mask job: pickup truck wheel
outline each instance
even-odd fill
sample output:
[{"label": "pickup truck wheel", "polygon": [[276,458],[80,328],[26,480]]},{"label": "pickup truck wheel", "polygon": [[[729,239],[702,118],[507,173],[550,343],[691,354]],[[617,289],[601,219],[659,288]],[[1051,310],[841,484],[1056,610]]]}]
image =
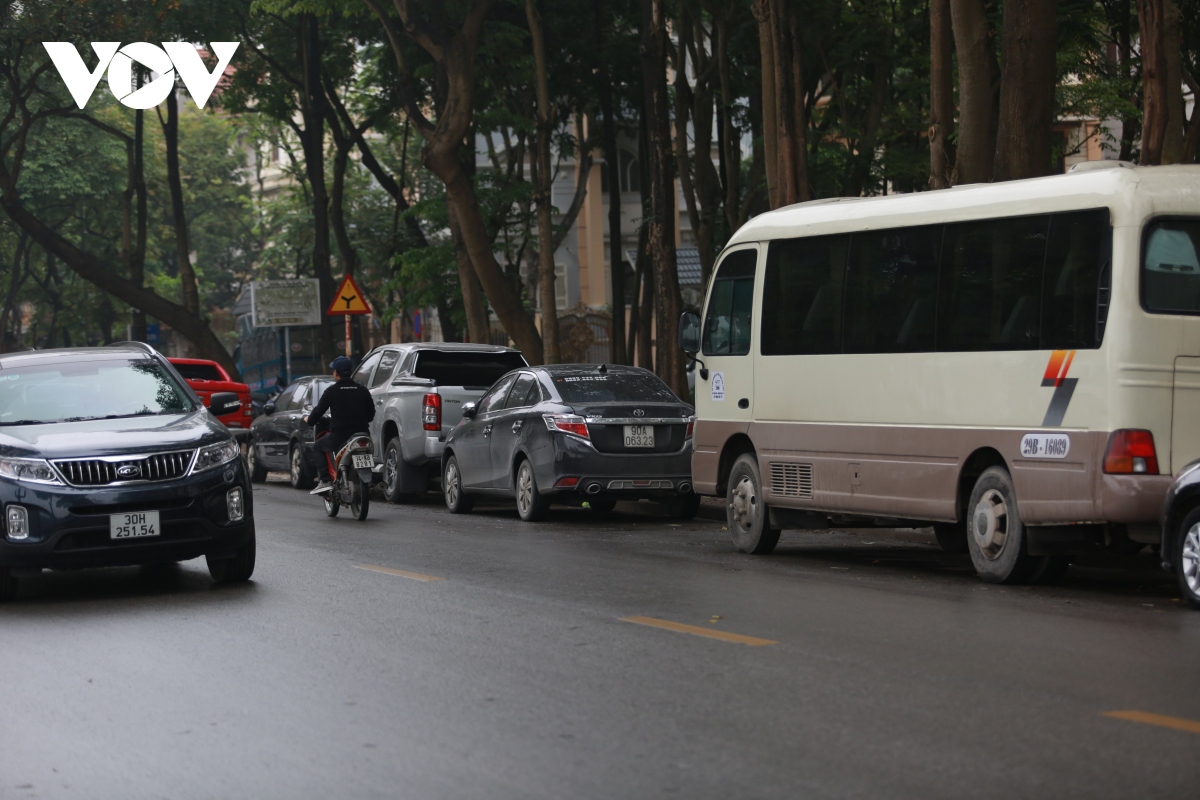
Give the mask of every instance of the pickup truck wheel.
[{"label": "pickup truck wheel", "polygon": [[251,477],[251,481],[255,483],[261,483],[265,481],[267,477],[267,470],[257,455],[256,448],[253,438],[248,441],[246,457],[247,459],[247,467]]},{"label": "pickup truck wheel", "polygon": [[289,478],[292,487],[296,489],[307,490],[314,486],[315,480],[311,470],[304,457],[302,445],[296,443],[291,449]]},{"label": "pickup truck wheel", "polygon": [[447,460],[443,476],[443,493],[448,510],[454,514],[469,513],[473,505],[473,498],[464,491],[462,485],[461,473],[455,456],[451,455]]},{"label": "pickup truck wheel", "polygon": [[405,504],[415,501],[415,494],[400,491],[401,481],[401,471],[404,467],[400,441],[399,437],[394,437],[386,444],[383,460],[383,492],[385,500],[390,503]]}]

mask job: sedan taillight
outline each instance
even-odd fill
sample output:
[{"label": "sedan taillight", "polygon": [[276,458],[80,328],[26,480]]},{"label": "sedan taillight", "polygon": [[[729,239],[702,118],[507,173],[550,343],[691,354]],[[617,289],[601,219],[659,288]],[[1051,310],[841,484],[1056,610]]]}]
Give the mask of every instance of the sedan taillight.
[{"label": "sedan taillight", "polygon": [[576,415],[564,415],[544,414],[543,418],[549,431],[560,431],[586,439],[590,438],[586,421],[583,417]]},{"label": "sedan taillight", "polygon": [[693,438],[696,419],[695,415],[687,417],[687,425],[685,435],[685,440]]},{"label": "sedan taillight", "polygon": [[423,405],[423,428],[427,431],[441,431],[441,424],[442,402],[440,395],[431,393],[424,396]]}]

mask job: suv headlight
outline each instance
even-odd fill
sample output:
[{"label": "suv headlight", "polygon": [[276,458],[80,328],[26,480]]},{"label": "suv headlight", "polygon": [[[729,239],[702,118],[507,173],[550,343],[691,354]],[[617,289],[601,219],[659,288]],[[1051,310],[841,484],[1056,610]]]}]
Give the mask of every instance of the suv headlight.
[{"label": "suv headlight", "polygon": [[220,466],[236,459],[240,454],[240,447],[236,441],[228,441],[204,447],[200,449],[193,469],[193,473],[199,472]]},{"label": "suv headlight", "polygon": [[62,485],[62,482],[47,460],[35,458],[21,458],[1,457],[0,462],[0,477],[33,483]]}]

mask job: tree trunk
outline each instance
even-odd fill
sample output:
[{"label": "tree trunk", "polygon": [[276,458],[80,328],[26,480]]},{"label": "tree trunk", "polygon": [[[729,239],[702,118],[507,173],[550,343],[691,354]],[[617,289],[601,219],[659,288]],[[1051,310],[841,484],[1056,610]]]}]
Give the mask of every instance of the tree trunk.
[{"label": "tree trunk", "polygon": [[953,185],[954,157],[950,137],[954,130],[953,61],[953,35],[951,23],[950,0],[930,0],[930,42],[931,46],[930,95],[931,120],[928,135],[930,146],[930,188],[935,189],[945,189]]},{"label": "tree trunk", "polygon": [[[741,131],[734,126],[732,110],[737,99],[733,86],[730,70],[729,43],[730,15],[733,9],[732,4],[722,4],[720,13],[714,16],[713,24],[715,28],[721,109],[719,123],[724,192],[724,210],[729,233],[734,233],[741,224],[738,214],[741,197]],[[705,286],[713,265],[705,264]]]},{"label": "tree trunk", "polygon": [[753,11],[757,22],[760,51],[762,138],[762,149],[766,168],[765,173],[768,208],[774,209],[780,206],[777,170],[779,122],[778,92],[776,84],[776,59],[773,17],[773,6],[782,0],[754,0]]},{"label": "tree trunk", "polygon": [[195,346],[199,357],[218,361],[236,380],[239,374],[232,358],[206,322],[188,312],[185,308],[122,276],[118,270],[95,255],[81,250],[35,216],[22,205],[10,182],[11,176],[0,168],[0,185],[4,186],[0,198],[0,206],[12,220],[46,251],[52,253],[77,274],[107,294],[162,321],[186,338]]},{"label": "tree trunk", "polygon": [[166,164],[176,248],[176,256],[181,286],[181,303],[192,314],[200,316],[200,304],[197,280],[190,258],[189,227],[185,212],[178,147],[179,129],[179,108],[180,100],[176,88],[173,87],[167,99],[167,119],[162,125],[166,147]]},{"label": "tree trunk", "polygon": [[626,342],[626,319],[624,260],[622,243],[620,165],[611,72],[603,55],[604,18],[602,12],[602,0],[594,0],[593,4],[598,45],[602,54],[597,72],[597,90],[602,119],[602,136],[609,197],[608,221],[609,225],[609,251],[612,321],[610,341],[610,360],[617,365],[630,363]]},{"label": "tree trunk", "polygon": [[639,237],[639,249],[637,277],[642,298],[638,313],[638,330],[639,336],[637,343],[638,366],[654,371],[654,343],[652,338],[654,270],[653,264],[649,263],[648,230],[644,224]]},{"label": "tree trunk", "polygon": [[468,340],[477,343],[490,343],[490,323],[487,307],[477,273],[473,268],[468,250],[462,235],[456,209],[447,196],[447,209],[448,219],[464,303],[464,312],[467,318]]},{"label": "tree trunk", "polygon": [[1056,13],[1054,0],[1006,0],[1003,15],[1002,60],[1003,65],[993,180],[1002,181],[1043,176],[1051,172],[1056,80]]},{"label": "tree trunk", "polygon": [[[770,48],[762,48],[764,87],[770,71],[774,92],[773,96],[767,96],[764,89],[764,129],[768,141],[774,139],[775,159],[767,152],[767,172],[769,187],[772,173],[776,176],[771,205],[775,208],[812,199],[808,178],[807,111],[804,86],[803,54],[800,50],[801,38],[797,9],[779,0],[761,0],[768,15],[766,30],[759,24],[760,37],[767,36],[771,42]],[[767,116],[774,116],[774,134]]]},{"label": "tree trunk", "polygon": [[[300,137],[304,155],[306,174],[311,187],[314,234],[313,257],[314,273],[319,282],[322,307],[328,306],[337,288],[331,269],[329,202],[325,182],[325,96],[321,81],[321,48],[319,24],[316,15],[305,13],[299,16],[299,41],[304,78],[301,106],[304,128]],[[332,318],[322,313],[319,342],[322,363],[327,363],[340,353],[335,346]]]},{"label": "tree trunk", "polygon": [[[392,0],[402,22],[399,28],[378,0],[365,0],[368,6],[384,26],[400,75],[398,88],[412,121],[426,142],[422,155],[423,164],[444,183],[449,201],[453,204],[462,238],[470,257],[470,263],[507,333],[531,364],[541,363],[542,339],[515,288],[507,279],[492,250],[492,243],[473,186],[463,170],[458,152],[471,125],[475,88],[475,58],[490,0],[465,0],[463,27],[450,31],[443,25],[435,28],[415,8],[412,0]],[[443,101],[438,103],[438,117],[436,125],[425,118],[426,107],[417,100],[407,68],[408,61],[399,38],[403,35],[424,49],[435,62],[435,82],[441,84]]]},{"label": "tree trunk", "polygon": [[29,241],[28,235],[24,230],[20,230],[9,279],[9,285],[0,314],[0,353],[7,352],[7,335],[11,321],[18,316],[16,306],[16,299],[27,273],[21,267],[21,261]]},{"label": "tree trunk", "polygon": [[[551,141],[556,111],[550,100],[548,73],[541,17],[534,0],[525,0],[526,17],[530,29],[535,67],[536,99],[536,132],[532,176],[537,217],[539,250],[538,257],[539,292],[542,320],[543,363],[554,364],[561,362],[554,261],[555,253],[552,213],[552,178]],[[586,181],[589,176],[580,173],[577,180]]]},{"label": "tree trunk", "polygon": [[642,15],[641,34],[641,56],[645,98],[644,114],[648,136],[647,147],[649,158],[649,217],[646,222],[648,255],[657,289],[655,293],[656,372],[679,397],[688,397],[688,390],[683,358],[677,342],[677,326],[682,304],[675,261],[674,222],[675,214],[666,69],[667,20],[664,0],[641,0]]},{"label": "tree trunk", "polygon": [[998,111],[999,69],[995,57],[994,35],[989,26],[983,0],[950,0],[952,24],[959,69],[959,131],[957,147],[956,184],[989,182],[992,178],[996,149],[996,130]]},{"label": "tree trunk", "polygon": [[1168,67],[1165,45],[1166,40],[1164,12],[1164,0],[1138,0],[1138,7],[1142,61],[1143,98],[1143,121],[1140,165],[1157,165],[1162,163],[1163,148],[1170,119],[1168,80]]},{"label": "tree trunk", "polygon": [[[1136,109],[1142,107],[1138,96],[1132,48],[1132,13],[1129,0],[1121,0],[1117,6],[1119,18],[1115,25],[1120,68],[1119,75],[1128,87],[1131,93],[1127,98],[1129,107]],[[1119,154],[1118,158],[1123,161],[1132,161],[1135,141],[1140,143],[1140,116],[1134,111],[1122,119],[1122,129]]]},{"label": "tree trunk", "polygon": [[[349,154],[352,143],[348,137],[339,136],[335,144],[333,179],[330,195],[330,219],[339,253],[342,269],[347,274],[355,274],[359,264],[359,257],[349,237],[348,228],[345,221],[345,178],[349,162]],[[336,129],[336,123],[331,125],[331,129]]]},{"label": "tree trunk", "polygon": [[[134,193],[136,205],[136,233],[129,268],[130,279],[140,290],[144,285],[144,269],[147,235],[147,192],[144,169],[144,111],[139,109],[135,113],[134,162]],[[132,340],[145,342],[147,337],[147,327],[145,311],[143,307],[135,305],[132,311]],[[142,81],[142,72],[138,69],[138,86]]]},{"label": "tree trunk", "polygon": [[1182,31],[1184,27],[1183,17],[1177,4],[1172,0],[1163,0],[1164,22],[1164,52],[1166,63],[1166,101],[1168,116],[1164,137],[1161,164],[1176,164],[1185,162],[1185,105],[1182,88],[1184,81],[1182,57]]}]

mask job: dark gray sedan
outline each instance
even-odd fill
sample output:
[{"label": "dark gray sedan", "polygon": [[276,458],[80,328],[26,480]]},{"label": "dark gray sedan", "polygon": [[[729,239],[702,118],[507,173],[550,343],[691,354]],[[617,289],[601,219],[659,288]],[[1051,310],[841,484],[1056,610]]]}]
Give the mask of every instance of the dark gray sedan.
[{"label": "dark gray sedan", "polygon": [[468,513],[476,496],[515,497],[521,519],[532,521],[542,516],[551,502],[578,504],[585,499],[597,511],[610,511],[618,500],[654,499],[667,502],[672,515],[683,520],[695,516],[700,500],[691,488],[691,463],[694,408],[679,399],[656,375],[642,368],[610,365],[561,365],[514,370],[497,381],[477,404],[464,405],[462,422],[449,433],[442,460],[443,492],[451,513]]}]

